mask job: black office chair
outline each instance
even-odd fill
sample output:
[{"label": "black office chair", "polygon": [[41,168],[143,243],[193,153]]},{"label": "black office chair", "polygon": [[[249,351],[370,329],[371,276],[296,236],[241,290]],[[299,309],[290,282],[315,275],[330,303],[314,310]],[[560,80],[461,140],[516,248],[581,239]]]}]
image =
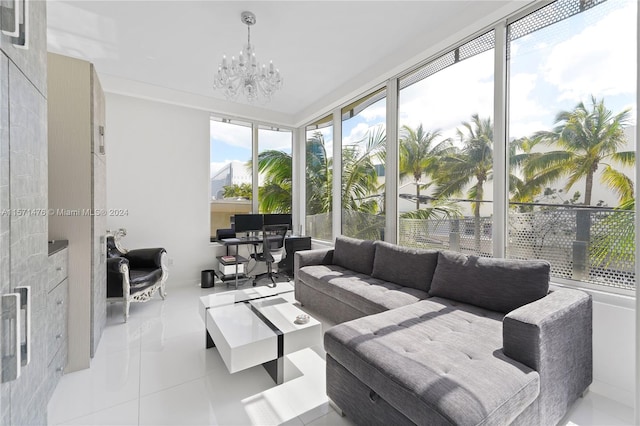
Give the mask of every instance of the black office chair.
[{"label": "black office chair", "polygon": [[[256,260],[266,262],[267,266],[267,272],[265,273],[256,275],[253,282],[254,287],[261,278],[269,278],[271,282],[268,287],[276,287],[276,279],[280,279],[279,275],[274,273],[272,269],[273,264],[281,261],[284,257],[285,252],[284,243],[285,237],[288,230],[288,225],[265,225],[262,230],[263,234],[263,248],[262,253],[255,253],[250,256]],[[289,281],[288,276],[285,281]]]}]

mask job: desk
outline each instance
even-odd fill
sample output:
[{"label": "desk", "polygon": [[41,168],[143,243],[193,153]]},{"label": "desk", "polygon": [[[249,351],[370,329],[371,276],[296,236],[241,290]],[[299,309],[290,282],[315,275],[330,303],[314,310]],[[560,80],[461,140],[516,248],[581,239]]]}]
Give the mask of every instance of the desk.
[{"label": "desk", "polygon": [[[285,249],[286,255],[278,265],[278,269],[290,277],[293,277],[294,273],[294,255],[296,251],[303,250],[311,250],[311,237],[307,236],[287,236],[285,239]],[[238,253],[238,246],[243,245],[252,245],[256,246],[262,244],[262,238],[254,237],[244,237],[240,238],[230,238],[219,240],[226,248],[228,256],[229,254],[229,246],[236,246],[236,256]]]}]

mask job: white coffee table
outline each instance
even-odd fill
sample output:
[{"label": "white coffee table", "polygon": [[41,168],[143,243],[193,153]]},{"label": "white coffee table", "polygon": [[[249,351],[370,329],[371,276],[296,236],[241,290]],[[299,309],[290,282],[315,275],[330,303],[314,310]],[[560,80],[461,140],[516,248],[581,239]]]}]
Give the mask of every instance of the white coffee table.
[{"label": "white coffee table", "polygon": [[231,374],[257,365],[262,364],[277,384],[282,384],[284,377],[284,356],[289,354],[321,343],[322,331],[321,324],[311,316],[306,324],[294,323],[298,315],[305,314],[294,303],[293,286],[289,283],[278,283],[275,288],[261,287],[232,291],[200,297],[200,312],[206,327],[206,348],[217,347],[222,359]]}]

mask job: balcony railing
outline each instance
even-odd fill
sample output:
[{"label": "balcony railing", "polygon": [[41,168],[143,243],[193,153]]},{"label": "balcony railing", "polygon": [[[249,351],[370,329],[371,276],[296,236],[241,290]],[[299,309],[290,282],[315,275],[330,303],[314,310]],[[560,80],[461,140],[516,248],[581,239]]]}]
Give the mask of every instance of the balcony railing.
[{"label": "balcony railing", "polygon": [[[550,262],[553,277],[630,290],[635,289],[635,254],[634,231],[635,212],[605,208],[581,208],[574,206],[556,206],[531,212],[510,212],[508,218],[508,257],[516,259],[543,259]],[[483,216],[477,221],[472,216],[456,219],[399,219],[399,244],[408,247],[452,250],[484,257],[493,256],[492,234],[493,218]],[[343,234],[362,239],[384,239],[384,217],[361,213],[343,214]],[[307,233],[317,239],[331,241],[331,214],[321,214],[307,217]]]},{"label": "balcony railing", "polygon": [[[532,212],[518,213],[510,212],[509,221],[507,254],[512,259],[545,259],[551,263],[551,274],[555,277],[632,290],[635,286],[635,261],[634,228],[635,212],[631,211],[593,208],[560,207]],[[476,224],[474,218],[426,220],[414,219],[399,219],[399,244],[411,247],[444,249],[488,257],[492,256],[492,217],[482,217],[479,222],[480,232],[476,233]]]}]

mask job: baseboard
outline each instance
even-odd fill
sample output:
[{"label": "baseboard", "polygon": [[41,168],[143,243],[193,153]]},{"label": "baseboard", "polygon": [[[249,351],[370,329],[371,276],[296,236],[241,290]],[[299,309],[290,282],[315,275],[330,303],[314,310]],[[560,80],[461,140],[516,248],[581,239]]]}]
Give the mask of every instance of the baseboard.
[{"label": "baseboard", "polygon": [[589,388],[590,392],[596,393],[607,398],[621,403],[625,405],[634,408],[634,401],[635,397],[633,392],[620,388],[598,380],[594,380]]}]

